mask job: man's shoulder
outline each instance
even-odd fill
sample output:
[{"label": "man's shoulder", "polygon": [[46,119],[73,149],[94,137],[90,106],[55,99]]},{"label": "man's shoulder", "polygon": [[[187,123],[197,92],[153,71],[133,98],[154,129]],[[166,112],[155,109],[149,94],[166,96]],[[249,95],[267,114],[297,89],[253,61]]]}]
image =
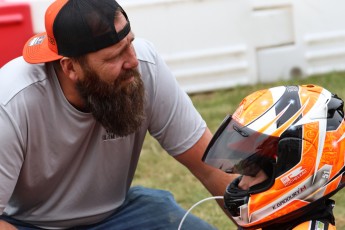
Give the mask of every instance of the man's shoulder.
[{"label": "man's shoulder", "polygon": [[32,85],[33,85],[37,82],[45,80],[47,77],[47,73],[46,69],[45,64],[30,64],[24,61],[23,57],[19,57],[9,62],[4,66],[0,70],[0,104],[5,104],[21,91]]}]

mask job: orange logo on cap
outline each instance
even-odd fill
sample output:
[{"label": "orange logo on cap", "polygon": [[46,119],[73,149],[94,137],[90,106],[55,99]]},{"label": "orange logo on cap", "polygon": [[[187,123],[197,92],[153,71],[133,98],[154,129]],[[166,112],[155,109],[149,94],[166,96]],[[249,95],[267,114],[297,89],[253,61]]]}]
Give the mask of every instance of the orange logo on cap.
[{"label": "orange logo on cap", "polygon": [[28,46],[32,46],[39,45],[43,43],[44,39],[46,36],[44,35],[42,36],[36,37],[32,39],[28,45]]}]

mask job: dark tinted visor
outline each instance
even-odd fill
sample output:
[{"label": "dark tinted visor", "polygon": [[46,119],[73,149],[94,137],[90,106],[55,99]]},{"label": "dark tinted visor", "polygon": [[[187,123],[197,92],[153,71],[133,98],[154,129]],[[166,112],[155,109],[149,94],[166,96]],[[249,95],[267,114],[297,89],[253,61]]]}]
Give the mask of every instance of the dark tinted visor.
[{"label": "dark tinted visor", "polygon": [[207,149],[203,158],[204,162],[212,166],[220,169],[228,173],[235,173],[252,176],[256,175],[259,170],[267,166],[267,162],[275,162],[277,151],[278,137],[273,137],[269,135],[252,130],[250,126],[244,126],[229,116],[224,121],[214,136]]}]

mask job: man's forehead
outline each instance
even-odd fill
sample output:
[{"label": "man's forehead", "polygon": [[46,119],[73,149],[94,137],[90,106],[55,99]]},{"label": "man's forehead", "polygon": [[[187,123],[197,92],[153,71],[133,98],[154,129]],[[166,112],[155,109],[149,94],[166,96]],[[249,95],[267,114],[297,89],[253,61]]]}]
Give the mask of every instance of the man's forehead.
[{"label": "man's forehead", "polygon": [[118,11],[117,11],[116,15],[115,13],[114,24],[115,28],[117,32],[121,31],[127,24],[128,23],[129,23],[126,18],[124,14],[122,13],[124,12]]}]

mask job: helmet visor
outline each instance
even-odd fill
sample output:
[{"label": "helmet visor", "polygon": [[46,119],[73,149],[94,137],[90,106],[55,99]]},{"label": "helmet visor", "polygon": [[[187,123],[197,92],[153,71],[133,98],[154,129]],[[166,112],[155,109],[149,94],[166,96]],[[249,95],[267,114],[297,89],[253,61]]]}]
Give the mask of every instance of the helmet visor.
[{"label": "helmet visor", "polygon": [[271,136],[254,130],[250,128],[250,125],[244,126],[230,116],[224,120],[224,121],[212,139],[204,155],[203,160],[206,163],[212,166],[220,169],[228,173],[233,173],[251,176],[255,176],[260,169],[264,169],[267,165],[268,162],[275,161],[277,150],[278,137]]}]

